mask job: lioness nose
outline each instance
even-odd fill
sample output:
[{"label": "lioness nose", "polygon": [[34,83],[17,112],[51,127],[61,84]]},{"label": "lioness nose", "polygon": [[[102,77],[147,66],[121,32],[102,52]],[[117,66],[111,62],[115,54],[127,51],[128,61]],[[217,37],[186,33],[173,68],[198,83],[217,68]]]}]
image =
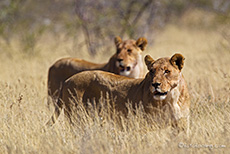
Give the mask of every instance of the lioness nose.
[{"label": "lioness nose", "polygon": [[152,85],[154,88],[158,88],[156,87],[160,86],[161,83],[159,83],[155,82],[157,83],[152,83]]}]

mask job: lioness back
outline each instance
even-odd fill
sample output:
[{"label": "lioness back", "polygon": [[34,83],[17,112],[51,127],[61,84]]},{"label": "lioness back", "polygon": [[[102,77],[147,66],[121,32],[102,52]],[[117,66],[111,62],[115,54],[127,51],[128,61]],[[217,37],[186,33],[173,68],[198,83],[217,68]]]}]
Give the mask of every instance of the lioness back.
[{"label": "lioness back", "polygon": [[97,68],[99,68],[104,64],[100,64],[92,63],[79,59],[73,58],[64,58],[59,60],[49,68],[48,79],[48,94],[51,96],[57,96],[58,94],[58,92],[61,86],[63,81],[64,81],[73,75],[80,72],[88,70],[93,70]]},{"label": "lioness back", "polygon": [[74,75],[67,80],[65,82],[63,86],[61,99],[65,102],[69,102],[69,98],[74,98],[76,100],[80,100],[85,103],[96,100],[94,101],[99,102],[97,101],[102,97],[106,97],[107,93],[112,100],[114,96],[115,98],[116,96],[116,102],[124,102],[124,103],[120,103],[116,105],[116,108],[120,111],[124,112],[125,107],[125,102],[127,102],[127,97],[130,92],[131,96],[137,90],[134,86],[138,84],[143,80],[141,79],[135,79],[122,76],[107,72],[99,71],[85,71]]}]

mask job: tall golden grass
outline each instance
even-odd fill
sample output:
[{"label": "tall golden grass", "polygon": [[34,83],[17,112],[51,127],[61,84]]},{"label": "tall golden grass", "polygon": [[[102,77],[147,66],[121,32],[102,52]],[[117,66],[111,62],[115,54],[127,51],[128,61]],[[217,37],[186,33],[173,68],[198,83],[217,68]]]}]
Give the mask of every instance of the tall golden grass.
[{"label": "tall golden grass", "polygon": [[[51,128],[43,130],[44,125],[49,119],[53,112],[53,108],[49,109],[47,105],[47,73],[50,65],[59,58],[69,56],[74,56],[97,62],[107,61],[109,57],[105,57],[100,54],[94,58],[88,56],[85,50],[73,52],[71,48],[74,42],[66,41],[62,38],[54,38],[46,36],[39,40],[36,49],[39,52],[29,56],[25,54],[16,39],[11,41],[11,46],[1,42],[0,57],[0,128],[0,153],[168,153],[229,153],[230,139],[230,48],[229,39],[223,36],[230,33],[229,29],[222,25],[212,28],[204,26],[178,23],[169,25],[162,32],[158,34],[153,46],[148,46],[147,51],[142,55],[149,54],[156,59],[160,57],[171,56],[177,52],[183,54],[185,58],[185,65],[183,72],[188,84],[191,97],[190,122],[190,134],[188,137],[184,132],[176,133],[172,127],[161,128],[145,118],[142,112],[138,112],[136,115],[130,114],[127,119],[121,117],[119,126],[115,119],[116,117],[115,113],[102,120],[95,111],[88,115],[82,109],[77,109],[78,114],[78,118],[75,126],[70,126],[62,113],[57,123]],[[188,15],[182,20],[189,20],[194,17]],[[112,55],[115,51],[114,47],[107,55]]]}]

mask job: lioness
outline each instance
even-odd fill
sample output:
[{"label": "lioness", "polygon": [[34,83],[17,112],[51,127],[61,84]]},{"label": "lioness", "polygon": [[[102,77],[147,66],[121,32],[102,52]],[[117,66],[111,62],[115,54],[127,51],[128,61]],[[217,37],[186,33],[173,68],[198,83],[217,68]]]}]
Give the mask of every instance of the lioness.
[{"label": "lioness", "polygon": [[[149,113],[156,111],[156,108],[164,110],[165,106],[168,106],[170,109],[170,114],[173,121],[177,121],[182,118],[188,119],[189,115],[189,110],[190,104],[189,95],[186,83],[181,71],[184,65],[184,57],[180,54],[176,54],[169,58],[160,58],[155,61],[148,55],[145,58],[145,63],[149,71],[143,79],[134,79],[122,76],[116,75],[111,73],[99,71],[88,71],[77,74],[73,76],[66,80],[64,84],[57,104],[60,108],[56,107],[55,112],[51,119],[47,124],[52,125],[60,114],[60,109],[64,106],[65,113],[69,113],[69,119],[71,115],[70,99],[74,97],[78,101],[82,101],[84,105],[89,101],[95,101],[95,99],[97,104],[101,96],[105,97],[106,93],[115,98],[114,100],[115,108],[116,110],[126,113],[126,102],[130,101],[133,107],[141,101],[145,111]],[[63,100],[64,104],[62,104]]]},{"label": "lioness", "polygon": [[147,45],[147,41],[146,39],[142,37],[137,40],[138,41],[132,40],[128,40],[124,41],[119,37],[115,37],[116,52],[110,59],[107,63],[101,64],[97,64],[75,58],[63,58],[54,63],[49,69],[48,76],[48,95],[52,97],[53,98],[57,98],[59,91],[60,88],[64,81],[73,75],[80,72],[88,70],[100,70],[110,72],[121,75],[133,78],[139,78],[144,76],[144,72],[142,58],[141,54],[145,49]]}]

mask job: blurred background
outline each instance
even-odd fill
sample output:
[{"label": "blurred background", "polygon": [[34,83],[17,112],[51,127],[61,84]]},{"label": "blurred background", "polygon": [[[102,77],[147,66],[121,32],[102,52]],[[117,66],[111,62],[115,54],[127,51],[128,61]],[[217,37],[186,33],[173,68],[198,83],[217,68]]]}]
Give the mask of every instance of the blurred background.
[{"label": "blurred background", "polygon": [[216,29],[221,27],[220,32],[229,44],[229,35],[226,31],[229,27],[230,0],[129,0],[127,1],[121,0],[41,0],[37,1],[33,0],[0,0],[0,52],[12,57],[11,52],[6,53],[4,46],[7,47],[17,44],[20,51],[28,55],[35,55],[45,49],[38,48],[43,44],[43,48],[47,43],[54,45],[46,51],[54,54],[57,50],[55,49],[61,41],[63,47],[65,43],[68,47],[64,49],[67,53],[67,55],[76,56],[82,51],[86,51],[90,56],[94,56],[99,52],[106,53],[112,49],[114,53],[114,47],[113,40],[115,36],[120,36],[124,39],[136,39],[139,37],[146,37],[150,45],[154,44],[155,39],[164,29],[170,23],[177,24],[177,26],[185,26],[191,28],[202,28],[208,30]]}]

